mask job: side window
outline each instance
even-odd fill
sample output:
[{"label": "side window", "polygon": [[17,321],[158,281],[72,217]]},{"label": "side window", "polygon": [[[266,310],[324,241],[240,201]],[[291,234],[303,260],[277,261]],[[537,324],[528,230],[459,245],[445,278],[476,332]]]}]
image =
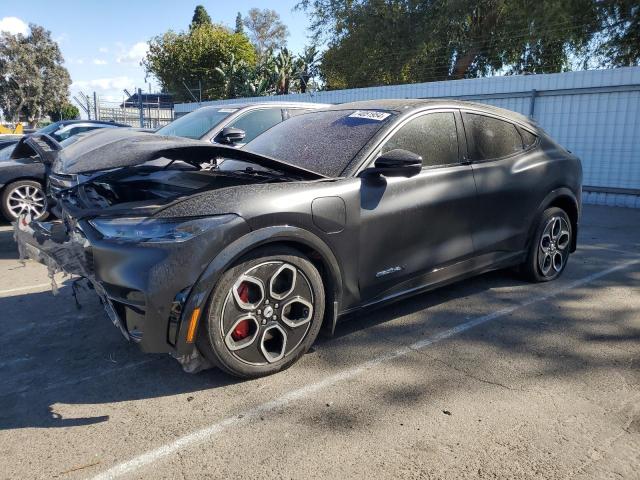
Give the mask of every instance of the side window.
[{"label": "side window", "polygon": [[471,160],[489,160],[503,157],[523,150],[523,141],[515,125],[509,122],[486,116],[477,114],[463,113],[466,134],[469,141],[469,151],[468,155]]},{"label": "side window", "polygon": [[535,143],[537,139],[536,135],[533,134],[528,131],[521,128],[520,130],[522,137],[524,148],[527,149],[531,147]]},{"label": "side window", "polygon": [[240,117],[229,126],[243,130],[247,134],[242,143],[247,143],[249,142],[262,133],[282,121],[282,112],[280,108],[270,108],[251,111]]},{"label": "side window", "polygon": [[400,128],[385,144],[382,149],[382,153],[395,149],[403,149],[422,156],[425,167],[459,163],[458,150],[458,141],[454,114],[450,112],[426,114],[410,121]]}]

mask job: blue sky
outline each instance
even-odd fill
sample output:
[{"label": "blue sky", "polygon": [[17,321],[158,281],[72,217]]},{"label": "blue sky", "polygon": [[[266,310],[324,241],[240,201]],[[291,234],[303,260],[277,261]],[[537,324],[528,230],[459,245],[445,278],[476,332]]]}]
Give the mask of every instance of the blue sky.
[{"label": "blue sky", "polygon": [[[308,39],[309,20],[304,12],[292,11],[297,0],[237,0],[230,2],[215,0],[188,1],[180,0],[128,0],[87,1],[73,0],[25,0],[21,1],[3,0],[0,9],[0,29],[15,32],[25,29],[27,23],[35,23],[49,29],[60,46],[73,81],[72,92],[80,89],[86,93],[96,91],[105,98],[121,101],[123,88],[149,88],[145,81],[145,73],[139,62],[145,52],[147,40],[170,29],[179,31],[188,28],[196,4],[204,5],[213,21],[233,27],[238,11],[245,15],[250,8],[271,8],[279,13],[290,32],[288,47],[297,53],[301,52]],[[154,89],[156,82],[149,78]]]}]

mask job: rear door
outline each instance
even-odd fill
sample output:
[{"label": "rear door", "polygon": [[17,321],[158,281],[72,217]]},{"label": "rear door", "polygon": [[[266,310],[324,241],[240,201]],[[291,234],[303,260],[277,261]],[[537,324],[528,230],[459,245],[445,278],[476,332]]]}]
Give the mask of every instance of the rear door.
[{"label": "rear door", "polygon": [[428,281],[428,275],[438,269],[471,257],[474,252],[471,231],[471,223],[476,195],[472,169],[464,160],[464,146],[458,139],[463,139],[459,111],[446,109],[421,113],[411,118],[391,133],[374,154],[374,159],[379,153],[399,148],[421,155],[425,164],[420,174],[410,178],[361,177],[361,222],[359,248],[359,278],[362,301],[394,295],[420,286]]},{"label": "rear door", "polygon": [[525,247],[528,230],[532,220],[531,215],[536,209],[541,200],[536,193],[542,191],[539,183],[544,177],[545,164],[536,148],[538,140],[535,135],[505,118],[475,111],[463,111],[462,114],[468,146],[468,158],[472,163],[478,193],[477,214],[473,219],[474,242],[478,255],[494,253],[499,254],[517,253]]}]

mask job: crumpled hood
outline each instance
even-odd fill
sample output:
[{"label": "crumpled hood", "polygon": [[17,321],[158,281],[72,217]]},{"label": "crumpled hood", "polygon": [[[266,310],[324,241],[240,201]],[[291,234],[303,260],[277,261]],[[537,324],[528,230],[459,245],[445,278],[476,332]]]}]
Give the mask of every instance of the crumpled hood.
[{"label": "crumpled hood", "polygon": [[123,167],[139,165],[160,158],[183,161],[197,166],[219,158],[229,158],[250,161],[266,167],[300,175],[306,178],[324,178],[319,174],[278,160],[229,147],[212,144],[204,141],[175,137],[164,136],[127,129],[101,129],[64,148],[58,152],[52,169],[54,173],[65,174],[89,173]]}]

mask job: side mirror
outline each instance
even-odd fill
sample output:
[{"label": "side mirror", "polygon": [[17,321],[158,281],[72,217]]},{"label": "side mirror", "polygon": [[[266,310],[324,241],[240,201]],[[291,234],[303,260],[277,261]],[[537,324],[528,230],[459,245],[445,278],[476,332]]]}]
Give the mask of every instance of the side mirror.
[{"label": "side mirror", "polygon": [[373,168],[367,169],[362,173],[383,175],[389,177],[411,177],[417,175],[422,170],[423,160],[421,156],[409,151],[401,149],[395,149],[384,153],[377,158]]},{"label": "side mirror", "polygon": [[225,127],[220,133],[217,142],[230,145],[241,142],[246,136],[245,131],[237,128],[231,127]]}]

